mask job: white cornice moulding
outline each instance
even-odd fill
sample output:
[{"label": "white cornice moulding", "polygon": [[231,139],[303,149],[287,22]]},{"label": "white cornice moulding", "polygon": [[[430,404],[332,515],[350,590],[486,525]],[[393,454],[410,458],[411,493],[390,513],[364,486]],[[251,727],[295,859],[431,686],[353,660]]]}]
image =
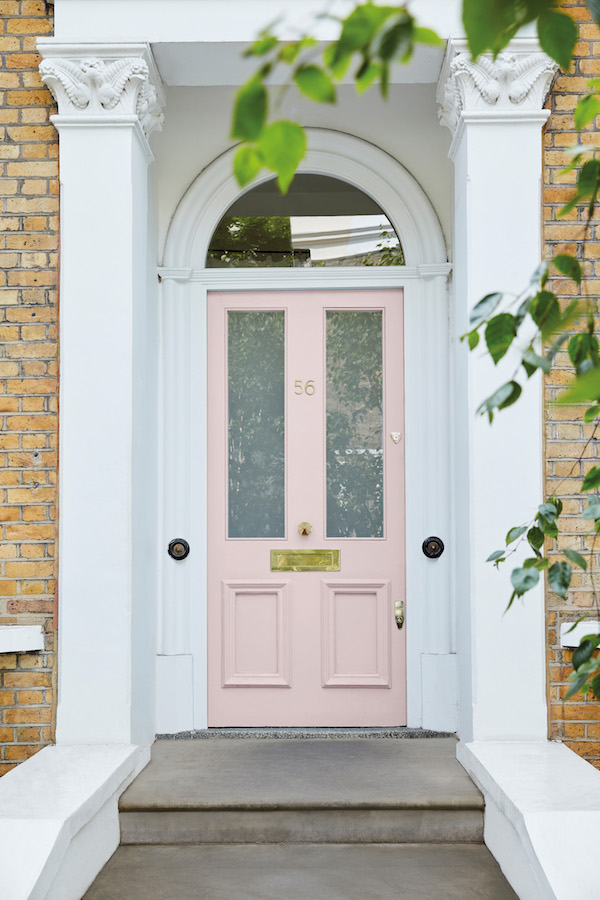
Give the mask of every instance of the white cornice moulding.
[{"label": "white cornice moulding", "polygon": [[149,47],[145,44],[105,45],[82,44],[68,45],[40,41],[38,48],[43,57],[39,68],[41,79],[47,84],[57,101],[60,117],[75,117],[95,125],[111,124],[115,116],[135,116],[147,138],[153,131],[161,130],[164,117],[162,110],[165,104],[165,97],[160,78]]},{"label": "white cornice moulding", "polygon": [[259,289],[269,290],[347,287],[361,289],[372,287],[402,287],[405,282],[419,279],[448,278],[452,269],[451,263],[425,264],[415,267],[400,266],[394,267],[332,267],[259,269],[249,268],[188,269],[161,267],[156,269],[161,281],[175,281],[180,283],[199,282],[211,290]]},{"label": "white cornice moulding", "polygon": [[439,79],[437,95],[440,122],[451,130],[454,136],[453,147],[465,122],[483,122],[508,123],[529,121],[543,124],[550,112],[542,108],[558,67],[556,63],[541,51],[536,39],[515,39],[494,61],[491,54],[484,54],[475,61],[471,59],[465,40],[450,40]]},{"label": "white cornice moulding", "polygon": [[41,625],[31,625],[27,626],[17,625],[0,625],[0,653],[14,653],[38,650],[44,650],[44,637],[43,630]]}]

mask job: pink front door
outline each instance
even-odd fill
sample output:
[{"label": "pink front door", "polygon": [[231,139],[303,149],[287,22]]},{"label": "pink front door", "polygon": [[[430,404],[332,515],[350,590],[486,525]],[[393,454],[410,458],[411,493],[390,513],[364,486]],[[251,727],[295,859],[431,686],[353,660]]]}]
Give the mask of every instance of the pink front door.
[{"label": "pink front door", "polygon": [[396,628],[395,605],[404,602],[405,584],[402,291],[398,290],[313,291],[208,293],[209,392],[208,553],[209,726],[388,726],[406,723],[405,670],[405,630]]}]

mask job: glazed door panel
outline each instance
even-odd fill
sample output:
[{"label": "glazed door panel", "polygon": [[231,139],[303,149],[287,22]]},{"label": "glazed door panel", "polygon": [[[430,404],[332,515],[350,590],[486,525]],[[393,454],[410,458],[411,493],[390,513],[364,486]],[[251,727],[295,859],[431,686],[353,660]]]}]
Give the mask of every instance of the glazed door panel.
[{"label": "glazed door panel", "polygon": [[404,505],[402,292],[398,290],[344,291],[316,291],[208,293],[209,370],[208,415],[209,427],[208,554],[209,726],[336,726],[399,725],[405,723],[405,632],[395,626],[394,603],[404,600]]}]

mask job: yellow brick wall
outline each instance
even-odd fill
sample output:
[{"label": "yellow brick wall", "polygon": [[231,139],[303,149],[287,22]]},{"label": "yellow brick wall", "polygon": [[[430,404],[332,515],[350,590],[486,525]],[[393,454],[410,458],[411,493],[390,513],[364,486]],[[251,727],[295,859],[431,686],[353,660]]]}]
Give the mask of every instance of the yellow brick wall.
[{"label": "yellow brick wall", "polygon": [[54,703],[55,583],[55,500],[57,465],[57,316],[58,222],[58,140],[48,116],[56,111],[50,94],[41,82],[37,70],[36,36],[49,36],[53,30],[53,6],[41,0],[10,0],[0,3],[0,237],[0,423],[0,624],[43,624],[45,633],[45,652],[0,655],[0,775],[53,740]]},{"label": "yellow brick wall", "polygon": [[[584,553],[588,561],[588,574],[574,568],[572,587],[564,601],[551,591],[547,591],[547,628],[550,716],[550,736],[561,740],[600,769],[600,702],[579,695],[564,703],[572,652],[560,648],[560,624],[574,621],[588,610],[594,618],[598,618],[596,592],[600,587],[600,538],[585,537],[591,525],[580,518],[584,502],[578,492],[584,474],[593,465],[598,463],[599,452],[596,438],[600,437],[594,426],[583,424],[583,408],[553,407],[552,402],[565,384],[573,378],[573,371],[566,350],[557,356],[558,367],[545,382],[546,490],[548,495],[555,493],[563,499],[564,509],[560,522],[562,535],[549,553],[553,557],[561,547],[570,547]],[[551,114],[544,136],[544,189],[543,200],[544,236],[548,252],[568,252],[577,254],[584,270],[584,291],[589,295],[600,293],[600,228],[594,223],[585,251],[580,243],[583,231],[583,211],[579,209],[559,220],[558,211],[571,194],[576,175],[560,176],[560,170],[569,160],[564,150],[577,142],[573,119],[573,111],[581,94],[586,92],[588,78],[600,73],[600,30],[591,21],[583,0],[560,3],[579,22],[580,38],[571,72],[557,76],[549,101]],[[566,279],[555,279],[551,285],[556,292],[569,298],[574,284]],[[584,142],[597,135],[597,129],[591,125],[583,136]],[[583,462],[576,461],[583,451]]]}]

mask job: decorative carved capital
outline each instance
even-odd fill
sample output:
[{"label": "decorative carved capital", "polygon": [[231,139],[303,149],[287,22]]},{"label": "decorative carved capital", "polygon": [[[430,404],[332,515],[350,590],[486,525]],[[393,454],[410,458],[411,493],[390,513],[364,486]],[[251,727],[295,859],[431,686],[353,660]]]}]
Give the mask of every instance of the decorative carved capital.
[{"label": "decorative carved capital", "polygon": [[541,110],[555,73],[559,67],[542,52],[503,52],[494,60],[490,55],[484,55],[473,61],[467,53],[458,52],[445,67],[438,96],[440,122],[455,132],[463,112],[474,112],[482,110],[494,110],[505,114],[520,109],[533,112]]},{"label": "decorative carved capital", "polygon": [[48,85],[58,104],[60,114],[101,115],[108,112],[126,115],[137,115],[146,136],[162,127],[163,116],[156,88],[150,81],[148,64],[143,58],[128,57],[109,60],[93,57],[77,59],[57,57],[43,59],[39,67],[42,80]]}]

